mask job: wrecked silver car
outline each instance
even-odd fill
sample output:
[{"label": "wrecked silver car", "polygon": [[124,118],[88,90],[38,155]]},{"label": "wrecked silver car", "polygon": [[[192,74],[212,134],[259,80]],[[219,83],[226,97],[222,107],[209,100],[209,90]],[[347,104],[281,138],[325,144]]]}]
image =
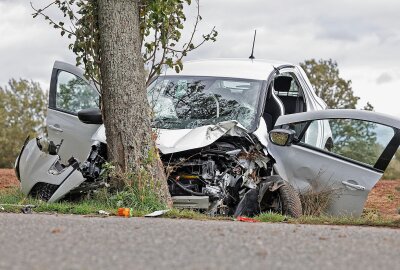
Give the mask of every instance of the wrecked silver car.
[{"label": "wrecked silver car", "polygon": [[[326,212],[333,215],[360,215],[369,192],[382,175],[400,144],[400,119],[371,112],[352,110],[324,110],[326,106],[322,100],[316,96],[306,76],[300,67],[282,63],[246,60],[212,60],[186,63],[184,71],[177,75],[170,69],[148,86],[148,100],[154,111],[153,127],[157,134],[157,145],[166,169],[169,188],[175,207],[199,209],[213,215],[251,216],[266,211],[273,211],[296,217],[302,214],[300,195],[310,192],[333,191]],[[107,159],[106,138],[98,103],[99,94],[94,86],[83,77],[82,71],[68,64],[56,62],[53,71],[49,96],[49,106],[47,120],[48,138],[39,138],[26,142],[16,162],[16,170],[23,192],[52,202],[74,193],[83,193],[108,184],[101,176],[102,166]]]}]

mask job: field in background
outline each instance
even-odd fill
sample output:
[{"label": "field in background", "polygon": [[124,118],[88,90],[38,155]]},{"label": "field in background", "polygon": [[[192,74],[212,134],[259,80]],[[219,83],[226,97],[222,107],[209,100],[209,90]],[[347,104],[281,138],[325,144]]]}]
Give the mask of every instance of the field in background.
[{"label": "field in background", "polygon": [[[365,207],[366,211],[385,217],[389,217],[400,218],[400,180],[383,180],[379,181],[372,191],[369,196]],[[0,188],[4,188],[13,187],[19,185],[19,181],[16,179],[15,174],[13,169],[0,169]]]},{"label": "field in background", "polygon": [[12,187],[20,184],[16,177],[13,169],[0,169],[0,188],[3,188]]}]

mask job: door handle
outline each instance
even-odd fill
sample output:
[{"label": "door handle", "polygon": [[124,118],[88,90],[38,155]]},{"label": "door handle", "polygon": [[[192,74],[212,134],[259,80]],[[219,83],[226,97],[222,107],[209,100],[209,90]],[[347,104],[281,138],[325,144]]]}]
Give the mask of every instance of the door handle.
[{"label": "door handle", "polygon": [[364,190],[367,189],[363,186],[351,183],[346,181],[342,181],[342,184],[348,187],[353,188],[357,190]]},{"label": "door handle", "polygon": [[63,130],[57,125],[49,125],[48,128],[58,132],[63,132]]}]

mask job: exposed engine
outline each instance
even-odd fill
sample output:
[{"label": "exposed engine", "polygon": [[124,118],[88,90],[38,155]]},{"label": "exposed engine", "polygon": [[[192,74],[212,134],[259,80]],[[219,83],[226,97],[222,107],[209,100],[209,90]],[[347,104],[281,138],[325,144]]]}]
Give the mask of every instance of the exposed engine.
[{"label": "exposed engine", "polygon": [[90,153],[86,161],[81,165],[80,169],[82,173],[82,174],[89,182],[98,179],[100,176],[102,168],[102,165],[106,162],[107,158],[107,149],[105,144],[98,142],[96,142],[96,143],[92,145]]},{"label": "exposed engine", "polygon": [[[211,215],[234,215],[238,204],[249,190],[255,190],[264,179],[271,174],[272,168],[269,163],[269,159],[258,150],[256,145],[247,138],[240,138],[224,137],[224,138],[205,148],[167,155],[162,157],[167,173],[170,192],[176,206],[191,207],[189,201],[194,202],[192,208],[202,208]],[[207,199],[209,204],[203,203]]]}]

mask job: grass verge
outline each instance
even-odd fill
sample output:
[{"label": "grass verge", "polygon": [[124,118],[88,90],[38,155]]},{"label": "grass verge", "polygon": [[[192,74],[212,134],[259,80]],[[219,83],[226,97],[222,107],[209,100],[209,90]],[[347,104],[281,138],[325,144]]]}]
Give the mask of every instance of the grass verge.
[{"label": "grass verge", "polygon": [[[131,207],[134,209],[133,216],[139,217],[157,210],[164,209],[158,202],[151,199],[139,201],[131,196],[127,193],[120,193],[116,195],[110,196],[103,191],[99,192],[92,199],[84,199],[74,202],[69,202],[65,201],[53,203],[49,203],[25,196],[18,188],[9,188],[0,191],[0,204],[10,204],[25,205],[30,204],[35,205],[34,212],[54,213],[61,214],[96,215],[100,209],[108,212],[112,215],[116,214],[118,207]],[[315,216],[305,215],[296,219],[275,213],[271,212],[263,213],[254,218],[261,222],[281,223],[302,224],[343,225],[366,226],[389,227],[400,228],[400,219],[392,219],[384,218],[370,211],[366,211],[360,218],[347,217]],[[195,211],[187,210],[172,209],[162,217],[177,219],[208,220],[234,220],[230,217],[212,217]],[[21,208],[13,206],[3,206],[3,212],[10,212],[19,213]]]},{"label": "grass verge", "polygon": [[312,216],[303,216],[297,219],[289,219],[289,223],[302,224],[318,224],[341,225],[364,226],[387,227],[400,228],[400,219],[391,219],[379,217],[373,218],[366,216],[362,216],[358,218],[350,217],[340,217],[322,216],[318,217]]},{"label": "grass verge", "polygon": [[[142,216],[157,210],[164,209],[164,206],[157,201],[155,197],[149,196],[141,199],[127,191],[123,191],[111,196],[104,190],[101,190],[90,198],[83,198],[76,201],[62,201],[53,203],[49,203],[24,195],[19,188],[7,188],[9,189],[0,190],[0,203],[4,209],[3,212],[12,212],[17,213],[21,212],[21,207],[17,207],[14,205],[35,205],[34,212],[38,212],[64,214],[93,215],[98,214],[99,210],[107,211],[112,215],[116,215],[118,207],[125,207],[134,209],[133,216]],[[11,206],[6,205],[11,203]]]},{"label": "grass verge", "polygon": [[[83,199],[76,203],[72,202],[65,202],[49,203],[29,197],[27,197],[17,188],[7,188],[9,189],[0,190],[0,204],[27,205],[33,205],[37,206],[33,210],[36,212],[59,213],[60,214],[81,214],[79,215],[96,214],[99,210],[110,211],[115,211],[107,202],[103,202],[99,200],[93,200],[95,199],[87,200]],[[3,205],[4,211],[7,212],[21,212],[20,207],[11,206]]]},{"label": "grass verge", "polygon": [[298,218],[293,218],[282,215],[275,213],[263,213],[254,218],[262,222],[270,222],[274,223],[279,222],[283,222],[293,224],[303,224],[326,225],[339,225],[362,226],[389,227],[396,228],[400,228],[400,219],[393,219],[380,217],[379,215],[372,215],[368,212],[359,217],[350,217],[346,216],[338,217],[322,215],[320,216],[316,216],[304,215]]}]

